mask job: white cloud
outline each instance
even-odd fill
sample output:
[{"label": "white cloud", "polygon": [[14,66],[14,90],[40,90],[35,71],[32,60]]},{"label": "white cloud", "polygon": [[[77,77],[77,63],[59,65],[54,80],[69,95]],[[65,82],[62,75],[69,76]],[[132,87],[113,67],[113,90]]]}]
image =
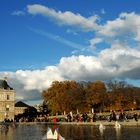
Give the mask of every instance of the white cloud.
[{"label": "white cloud", "polygon": [[122,48],[124,48],[127,46],[129,46],[131,48],[136,48],[134,47],[140,48],[139,46],[140,40],[140,15],[133,12],[131,13],[121,13],[118,18],[117,18],[113,20],[108,20],[103,24],[101,26],[99,22],[99,24],[100,28],[93,33],[95,33],[94,38],[93,38],[89,40],[89,47],[84,50],[87,51],[95,52],[97,47],[97,44],[104,43],[105,43],[109,46],[102,46],[105,47],[110,47],[115,45],[113,44],[117,44],[121,45]]},{"label": "white cloud", "polygon": [[83,56],[85,55],[66,57],[62,57],[60,61],[57,65],[53,66],[48,66],[43,70],[32,70],[34,71],[28,70],[19,70],[15,72],[0,73],[0,77],[2,77],[7,76],[12,86],[16,89],[17,93],[17,99],[39,99],[41,98],[41,94],[40,94],[43,89],[47,89],[51,84],[53,81],[57,80],[61,81],[66,80],[78,80],[76,81],[85,80],[107,80],[115,78],[132,79],[140,79],[140,51],[137,49],[128,47],[123,47],[119,44],[114,44],[111,48],[105,49],[100,52],[98,56]]},{"label": "white cloud", "polygon": [[[75,26],[78,28],[80,28],[87,31],[93,31],[94,37],[94,38],[89,40],[89,44],[88,48],[84,48],[85,51],[90,50],[91,52],[91,48],[96,48],[96,44],[100,43],[103,41],[111,44],[112,46],[112,43],[117,42],[122,43],[127,45],[131,43],[136,43],[140,41],[140,15],[133,12],[129,13],[122,13],[115,19],[111,20],[107,20],[106,23],[97,22],[98,19],[99,21],[99,16],[95,15],[87,18],[82,16],[79,14],[75,14],[69,11],[61,12],[63,11],[57,11],[55,10],[42,5],[36,4],[32,5],[28,5],[27,7],[28,9],[28,13],[35,15],[39,14],[45,16],[46,16],[56,21],[57,21],[58,24],[65,25]],[[72,33],[68,28],[67,33]],[[104,12],[104,9],[100,10]],[[74,32],[73,32],[74,35],[76,33]]]},{"label": "white cloud", "polygon": [[101,38],[94,38],[90,40],[90,44],[89,48],[91,49],[95,49],[96,48],[96,44],[97,44],[103,41],[103,39]]},{"label": "white cloud", "polygon": [[123,41],[121,40],[128,41],[129,39],[135,41],[140,41],[140,15],[133,12],[131,13],[121,13],[117,19],[111,21],[107,21],[102,27],[102,28],[99,29],[101,30],[98,30],[97,34],[104,37],[109,37],[115,39],[113,40],[117,39],[121,39],[119,40]]},{"label": "white cloud", "polygon": [[64,80],[59,71],[57,67],[53,66],[49,66],[42,70],[32,70],[34,71],[28,70],[19,70],[15,72],[1,72],[0,75],[1,78],[6,76],[7,77],[10,84],[16,91],[16,99],[27,100],[37,100],[41,99],[41,94],[42,90],[46,89],[51,85],[52,81],[59,80]]},{"label": "white cloud", "polygon": [[[111,70],[115,75],[116,73],[116,77],[121,77],[123,73],[128,73],[127,78],[131,78],[128,76],[130,76],[129,71],[131,71],[138,68],[139,67],[140,69],[140,51],[136,49],[128,47],[121,46],[120,44],[114,44],[112,47],[101,51],[100,56],[99,55],[102,65],[104,66],[109,70],[107,71]],[[139,76],[138,78],[140,78]]]},{"label": "white cloud", "polygon": [[[82,15],[78,14],[74,14],[73,12],[69,11],[61,12],[63,11],[57,11],[46,6],[41,5],[37,4],[32,4],[34,5],[29,5],[27,6],[28,12],[29,13],[33,15],[38,15],[38,14],[49,17],[49,18],[54,20],[57,21],[58,24],[63,25],[75,26],[78,28],[80,28],[85,31],[92,31],[96,34],[95,38],[105,38],[101,40],[105,40],[109,42],[113,40],[117,41],[118,40],[121,42],[126,42],[129,40],[136,41],[140,41],[140,15],[133,12],[129,13],[121,13],[116,19],[112,20],[107,20],[106,23],[104,23],[98,22],[99,18],[100,17],[96,15],[89,17],[83,17]],[[103,10],[102,8],[101,11],[104,15],[105,12],[104,8]],[[92,38],[90,42],[92,43]],[[69,30],[66,32],[70,32]],[[92,45],[91,43],[90,46]]]},{"label": "white cloud", "polygon": [[58,24],[62,25],[77,26],[79,28],[83,29],[84,31],[95,30],[96,30],[100,27],[96,24],[96,20],[97,21],[99,17],[97,15],[93,16],[87,18],[82,16],[79,14],[75,14],[69,11],[61,12],[63,11],[55,11],[55,10],[42,5],[36,4],[32,4],[34,5],[29,5],[27,6],[28,12],[29,13],[33,15],[39,15],[37,14],[41,15],[46,16],[56,21],[57,21]]},{"label": "white cloud", "polygon": [[11,14],[11,15],[16,16],[24,16],[25,14],[25,12],[21,11],[17,10],[19,11],[13,11]]},{"label": "white cloud", "polygon": [[[43,70],[35,70],[31,71],[29,70],[25,71],[21,70],[15,71],[17,72],[13,74],[17,77],[17,80],[21,81],[24,86],[24,90],[36,90],[36,89],[40,91],[42,91],[44,89],[48,88],[49,85],[50,87],[51,82],[55,80],[55,79],[62,80],[64,79],[62,78],[60,73],[57,67],[53,66],[49,66],[47,67]],[[38,83],[40,80],[40,84]]]}]

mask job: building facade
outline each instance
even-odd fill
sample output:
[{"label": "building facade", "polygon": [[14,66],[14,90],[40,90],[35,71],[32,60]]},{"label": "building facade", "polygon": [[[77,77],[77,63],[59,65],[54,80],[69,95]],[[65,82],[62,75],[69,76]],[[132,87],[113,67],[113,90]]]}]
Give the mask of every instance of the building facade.
[{"label": "building facade", "polygon": [[0,121],[4,121],[6,119],[12,121],[10,120],[14,120],[15,110],[14,104],[15,94],[15,90],[9,86],[6,80],[0,80]]},{"label": "building facade", "polygon": [[15,115],[22,114],[26,111],[24,110],[26,109],[30,106],[21,101],[20,101],[16,103],[15,106]]}]

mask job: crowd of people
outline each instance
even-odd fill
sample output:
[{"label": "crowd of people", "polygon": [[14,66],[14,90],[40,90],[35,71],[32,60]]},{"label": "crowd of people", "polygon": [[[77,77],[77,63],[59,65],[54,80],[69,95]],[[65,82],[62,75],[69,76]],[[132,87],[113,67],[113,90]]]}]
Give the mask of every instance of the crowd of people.
[{"label": "crowd of people", "polygon": [[[89,122],[104,121],[102,120],[110,122],[113,121],[128,121],[133,119],[137,122],[139,120],[140,116],[140,112],[136,111],[138,112],[126,112],[122,110],[123,111],[118,112],[114,111],[112,111],[109,113],[80,113],[82,114],[78,113],[74,114],[71,112],[67,114],[61,116],[61,117],[58,115],[54,116],[54,117],[48,115],[50,114],[45,115],[41,115],[34,117],[29,117],[31,116],[25,117],[15,117],[14,123],[15,122],[55,122],[53,123],[57,122],[61,122],[59,121],[64,122]],[[13,122],[13,120],[6,120],[5,118],[5,122]]]},{"label": "crowd of people", "polygon": [[111,111],[109,115],[107,113],[106,115],[104,114],[99,113],[101,114],[94,113],[92,114],[93,115],[85,113],[81,114],[77,114],[73,115],[71,113],[67,114],[66,118],[64,119],[68,122],[95,122],[101,120],[99,121],[104,120],[105,120],[109,122],[114,121],[130,121],[128,120],[133,119],[137,122],[140,117],[140,113],[136,112],[131,113],[127,112],[126,114],[126,112],[122,110],[122,111],[119,112]]}]

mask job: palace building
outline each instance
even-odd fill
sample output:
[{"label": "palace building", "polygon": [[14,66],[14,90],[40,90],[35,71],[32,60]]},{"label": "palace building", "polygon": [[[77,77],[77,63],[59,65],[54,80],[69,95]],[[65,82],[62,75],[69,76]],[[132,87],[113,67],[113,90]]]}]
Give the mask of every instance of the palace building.
[{"label": "palace building", "polygon": [[29,106],[30,108],[30,106],[21,101],[20,101],[16,103],[15,104],[15,115],[22,114],[25,112],[25,108],[26,110]]},{"label": "palace building", "polygon": [[4,121],[5,119],[10,120],[14,120],[15,110],[14,103],[15,99],[14,101],[15,94],[15,90],[9,86],[6,80],[0,80],[0,121]]}]

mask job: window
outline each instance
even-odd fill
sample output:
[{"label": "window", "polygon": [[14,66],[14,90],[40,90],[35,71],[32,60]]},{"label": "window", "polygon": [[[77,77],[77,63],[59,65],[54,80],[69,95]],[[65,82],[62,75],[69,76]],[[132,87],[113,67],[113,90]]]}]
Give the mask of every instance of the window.
[{"label": "window", "polygon": [[11,99],[10,98],[9,94],[8,96],[7,94],[7,100]]},{"label": "window", "polygon": [[10,109],[6,107],[6,111],[8,112],[9,110]]},{"label": "window", "polygon": [[9,111],[9,107],[11,106],[7,105],[6,106],[6,111],[8,112]]}]

